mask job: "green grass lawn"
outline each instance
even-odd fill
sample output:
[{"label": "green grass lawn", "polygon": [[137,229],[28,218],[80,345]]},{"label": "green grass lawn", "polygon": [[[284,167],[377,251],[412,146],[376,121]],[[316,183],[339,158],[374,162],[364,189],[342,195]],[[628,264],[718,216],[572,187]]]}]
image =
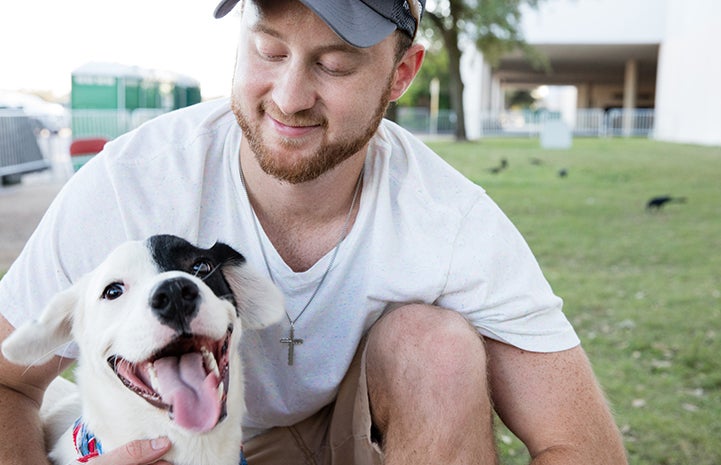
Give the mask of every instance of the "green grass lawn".
[{"label": "green grass lawn", "polygon": [[[714,465],[721,463],[721,257],[721,148],[661,143],[642,139],[576,139],[571,150],[541,150],[538,140],[499,139],[470,143],[437,142],[428,144],[490,193],[523,233],[557,293],[565,299],[565,311],[576,328],[615,413],[632,465],[656,465],[675,464]],[[498,429],[503,464],[527,463],[527,456],[521,444],[502,427]],[[668,204],[659,212],[646,212],[645,203],[650,197],[664,194],[686,197],[686,203]],[[509,168],[495,175],[488,170],[505,158]],[[567,169],[567,177],[557,175],[560,169]]]}]

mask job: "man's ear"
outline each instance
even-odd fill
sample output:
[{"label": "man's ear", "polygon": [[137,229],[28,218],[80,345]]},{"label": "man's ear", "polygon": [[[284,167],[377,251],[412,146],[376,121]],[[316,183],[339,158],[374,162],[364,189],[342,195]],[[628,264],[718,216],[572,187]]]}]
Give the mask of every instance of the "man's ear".
[{"label": "man's ear", "polygon": [[57,350],[65,344],[71,341],[72,319],[73,312],[79,301],[77,286],[73,286],[55,296],[47,305],[37,320],[30,322],[19,327],[5,339],[2,345],[2,352],[7,360],[13,363],[24,365],[40,365],[50,360]]},{"label": "man's ear", "polygon": [[420,44],[414,43],[406,52],[400,62],[397,64],[390,94],[391,101],[395,101],[403,95],[410,85],[420,69],[425,55],[425,48]]}]

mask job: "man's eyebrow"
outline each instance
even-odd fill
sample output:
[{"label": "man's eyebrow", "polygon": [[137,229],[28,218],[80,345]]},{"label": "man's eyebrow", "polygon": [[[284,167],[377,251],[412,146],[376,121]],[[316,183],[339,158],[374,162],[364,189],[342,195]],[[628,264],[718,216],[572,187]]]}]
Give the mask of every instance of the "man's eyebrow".
[{"label": "man's eyebrow", "polygon": [[279,39],[282,38],[280,33],[277,31],[262,24],[258,22],[254,24],[250,27],[251,32],[256,33],[263,33]]},{"label": "man's eyebrow", "polygon": [[[340,52],[359,57],[365,56],[367,53],[366,49],[355,47],[341,40],[337,42],[331,43],[322,46],[317,49],[318,53]],[[278,31],[259,22],[250,27],[251,32],[265,34],[283,41],[283,35]]]},{"label": "man's eyebrow", "polygon": [[326,45],[319,48],[319,52],[325,53],[334,52],[339,52],[347,54],[356,57],[362,57],[368,55],[367,49],[355,47],[345,42],[341,41],[339,42]]}]

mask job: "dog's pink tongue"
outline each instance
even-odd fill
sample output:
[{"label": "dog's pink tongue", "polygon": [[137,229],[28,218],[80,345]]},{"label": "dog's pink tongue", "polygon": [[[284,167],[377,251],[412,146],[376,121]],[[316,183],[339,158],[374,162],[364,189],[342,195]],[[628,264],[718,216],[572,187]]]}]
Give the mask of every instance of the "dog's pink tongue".
[{"label": "dog's pink tongue", "polygon": [[173,417],[175,422],[182,427],[197,432],[206,432],[213,428],[218,421],[221,409],[217,388],[219,380],[214,374],[206,374],[203,365],[203,359],[201,353],[191,353],[176,357],[165,357],[154,362],[154,366],[158,380],[158,392],[161,396],[164,403],[172,406]]}]

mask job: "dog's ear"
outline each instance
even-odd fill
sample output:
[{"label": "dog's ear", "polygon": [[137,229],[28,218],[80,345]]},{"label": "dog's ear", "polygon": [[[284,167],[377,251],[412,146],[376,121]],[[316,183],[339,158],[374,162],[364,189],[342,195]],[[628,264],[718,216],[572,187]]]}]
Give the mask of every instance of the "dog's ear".
[{"label": "dog's ear", "polygon": [[78,303],[78,290],[74,286],[59,293],[49,302],[40,315],[38,319],[20,326],[9,336],[5,340],[2,345],[2,353],[7,360],[13,363],[24,365],[39,365],[49,361],[59,348],[71,340],[72,318],[73,311]]},{"label": "dog's ear", "polygon": [[246,263],[223,265],[222,272],[233,293],[236,302],[238,314],[246,328],[262,328],[280,321],[285,314],[283,296],[279,289],[270,281],[251,270]]}]

